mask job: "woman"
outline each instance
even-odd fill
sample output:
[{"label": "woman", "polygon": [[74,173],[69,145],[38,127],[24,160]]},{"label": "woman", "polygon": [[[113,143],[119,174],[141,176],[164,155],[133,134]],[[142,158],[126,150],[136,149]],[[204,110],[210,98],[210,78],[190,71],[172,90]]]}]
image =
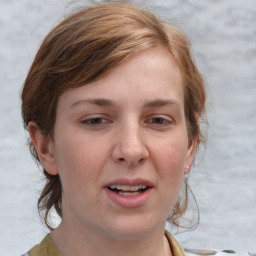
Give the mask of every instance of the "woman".
[{"label": "woman", "polygon": [[[44,213],[45,224],[52,230],[41,243],[30,250],[27,255],[132,255],[173,256],[184,255],[184,251],[175,239],[165,229],[166,219],[178,226],[187,206],[187,192],[184,199],[179,197],[185,174],[189,173],[196,150],[202,140],[199,123],[205,109],[205,93],[203,80],[190,55],[189,42],[184,34],[176,28],[159,20],[151,13],[126,4],[107,3],[82,10],[68,17],[49,33],[43,42],[35,58],[25,82],[22,94],[22,112],[24,123],[30,134],[30,148],[32,153],[42,166],[47,181],[38,201],[39,210]],[[48,223],[49,212],[53,207],[60,216],[62,221],[55,230]]]}]

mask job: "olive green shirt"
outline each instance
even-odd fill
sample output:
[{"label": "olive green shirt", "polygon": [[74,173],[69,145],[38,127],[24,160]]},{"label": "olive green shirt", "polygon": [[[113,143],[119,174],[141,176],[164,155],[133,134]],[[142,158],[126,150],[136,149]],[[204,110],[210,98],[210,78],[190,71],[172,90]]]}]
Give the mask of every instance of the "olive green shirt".
[{"label": "olive green shirt", "polygon": [[[49,234],[45,236],[45,237],[41,242],[40,244],[36,245],[27,253],[21,256],[62,256],[54,244]],[[167,238],[169,242],[172,253],[173,256],[185,256],[185,253],[182,247],[168,231],[165,231],[165,235]]]}]

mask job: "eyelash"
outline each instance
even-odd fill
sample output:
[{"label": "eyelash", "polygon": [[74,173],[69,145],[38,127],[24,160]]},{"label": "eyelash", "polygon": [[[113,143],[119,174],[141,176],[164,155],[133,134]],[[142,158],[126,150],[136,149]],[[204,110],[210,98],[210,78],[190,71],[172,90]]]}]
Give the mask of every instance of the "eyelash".
[{"label": "eyelash", "polygon": [[[171,121],[170,118],[163,117],[159,116],[155,116],[147,119],[144,121],[145,123],[157,128],[162,128],[167,127],[173,124],[174,123],[172,119]],[[82,124],[91,127],[100,127],[106,124],[112,123],[111,122],[111,121],[103,117],[90,117],[92,118],[85,119],[81,121]]]},{"label": "eyelash", "polygon": [[[173,124],[173,121],[168,119],[164,117],[161,117],[157,116],[146,120],[146,121],[144,122],[149,123],[155,126],[160,127],[164,127],[169,126]],[[158,122],[153,122],[156,121],[160,121],[160,123]]]},{"label": "eyelash", "polygon": [[[81,121],[82,124],[85,125],[95,127],[101,126],[105,124],[105,123],[109,123],[111,122],[106,119],[102,117],[95,117],[93,118],[86,119]],[[96,123],[92,123],[94,122],[96,121]]]}]

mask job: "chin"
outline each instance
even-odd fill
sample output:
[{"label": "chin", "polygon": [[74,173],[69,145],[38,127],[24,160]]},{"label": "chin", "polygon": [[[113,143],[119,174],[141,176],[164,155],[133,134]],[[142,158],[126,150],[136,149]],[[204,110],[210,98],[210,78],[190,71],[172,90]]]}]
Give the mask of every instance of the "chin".
[{"label": "chin", "polygon": [[143,238],[154,232],[156,232],[156,230],[164,230],[166,219],[162,221],[156,222],[156,220],[151,218],[148,221],[147,218],[138,218],[126,217],[125,220],[115,220],[114,224],[112,225],[110,229],[108,229],[109,234],[113,239],[131,241],[135,241]]}]

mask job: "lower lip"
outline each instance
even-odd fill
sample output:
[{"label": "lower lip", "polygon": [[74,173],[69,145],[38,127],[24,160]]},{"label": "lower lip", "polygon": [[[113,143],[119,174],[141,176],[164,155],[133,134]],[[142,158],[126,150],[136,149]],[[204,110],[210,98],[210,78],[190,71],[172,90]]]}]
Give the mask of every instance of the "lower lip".
[{"label": "lower lip", "polygon": [[137,195],[133,196],[124,196],[110,190],[111,189],[105,188],[106,193],[108,197],[109,197],[111,201],[120,206],[126,208],[133,208],[141,206],[145,204],[149,197],[152,191],[152,188],[150,188],[143,192]]}]

